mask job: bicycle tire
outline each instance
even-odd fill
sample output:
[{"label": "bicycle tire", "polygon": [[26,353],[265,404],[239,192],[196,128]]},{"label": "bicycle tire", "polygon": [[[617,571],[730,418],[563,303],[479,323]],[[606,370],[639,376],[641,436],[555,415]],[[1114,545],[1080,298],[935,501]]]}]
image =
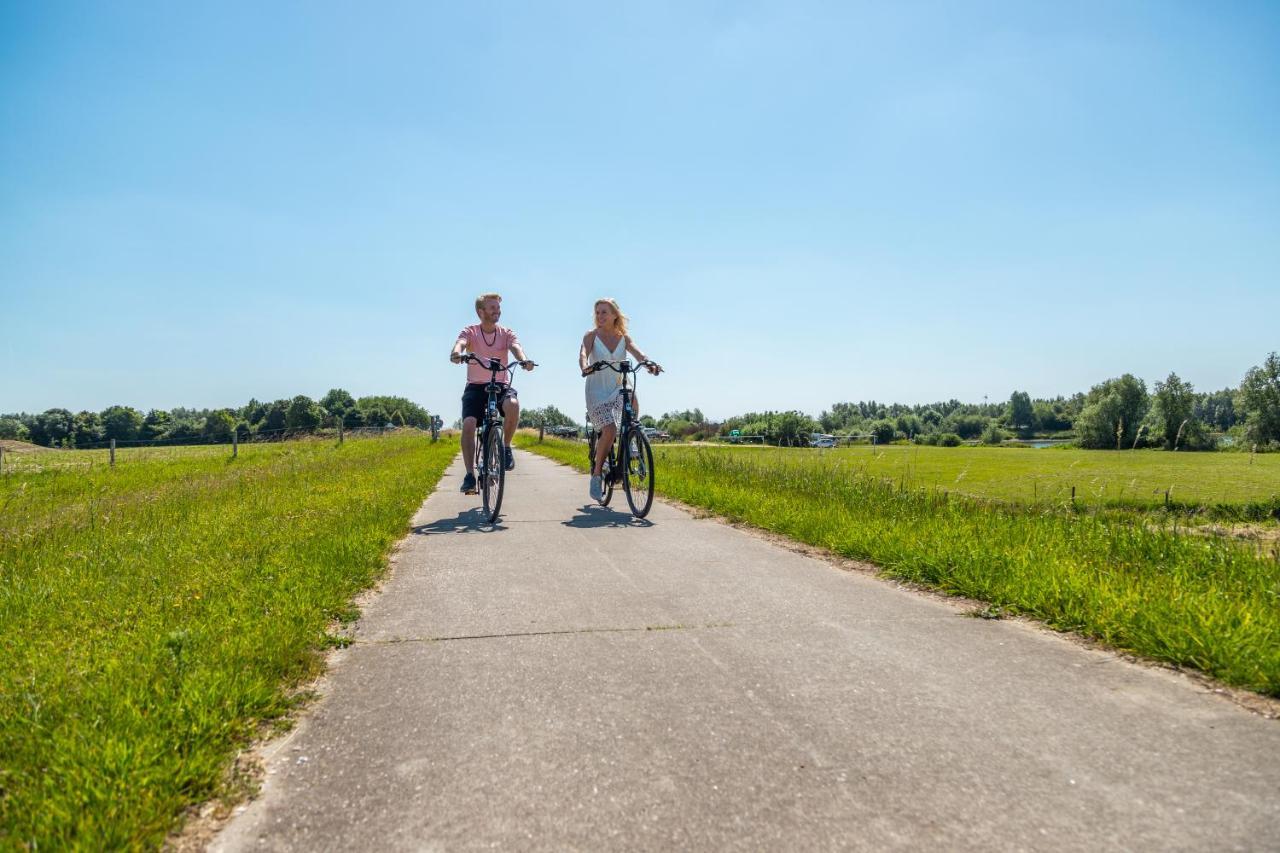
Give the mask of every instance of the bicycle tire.
[{"label": "bicycle tire", "polygon": [[640,429],[629,429],[624,436],[624,441],[621,445],[626,461],[623,467],[623,483],[628,502],[635,517],[644,518],[651,509],[654,491],[654,465],[652,452],[648,439]]},{"label": "bicycle tire", "polygon": [[481,469],[483,478],[481,486],[484,512],[489,524],[497,523],[502,502],[505,482],[505,463],[502,431],[495,425],[490,425],[485,436]]}]

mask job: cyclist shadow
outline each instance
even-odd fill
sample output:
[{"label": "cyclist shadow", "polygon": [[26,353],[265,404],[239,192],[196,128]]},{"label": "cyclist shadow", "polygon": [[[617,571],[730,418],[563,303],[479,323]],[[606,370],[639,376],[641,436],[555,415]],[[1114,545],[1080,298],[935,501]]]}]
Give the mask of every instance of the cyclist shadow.
[{"label": "cyclist shadow", "polygon": [[646,519],[639,519],[634,517],[629,513],[621,512],[597,505],[585,505],[571,520],[560,522],[565,526],[576,528],[631,527],[652,527],[654,523]]},{"label": "cyclist shadow", "polygon": [[478,532],[485,533],[502,531],[507,529],[500,521],[496,524],[490,524],[486,521],[483,509],[479,507],[474,507],[459,513],[455,518],[442,518],[427,524],[415,526],[413,532],[419,535],[428,535],[444,533],[463,533]]}]

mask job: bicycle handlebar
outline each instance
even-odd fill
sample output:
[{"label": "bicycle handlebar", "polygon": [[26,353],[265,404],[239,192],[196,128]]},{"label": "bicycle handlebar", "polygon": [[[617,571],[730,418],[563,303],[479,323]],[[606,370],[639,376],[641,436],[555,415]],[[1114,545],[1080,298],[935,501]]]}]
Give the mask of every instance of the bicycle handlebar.
[{"label": "bicycle handlebar", "polygon": [[636,373],[638,368],[657,368],[657,372],[661,372],[662,368],[656,363],[649,360],[643,361],[638,363],[633,366],[629,360],[624,360],[616,365],[608,361],[598,361],[589,366],[583,373],[584,376],[607,368],[618,373]]},{"label": "bicycle handlebar", "polygon": [[468,352],[461,355],[458,363],[465,364],[469,362],[473,362],[494,373],[505,370],[514,365],[536,367],[537,363],[531,360],[514,360],[504,366],[499,359],[491,358],[487,360],[482,359],[475,354]]}]

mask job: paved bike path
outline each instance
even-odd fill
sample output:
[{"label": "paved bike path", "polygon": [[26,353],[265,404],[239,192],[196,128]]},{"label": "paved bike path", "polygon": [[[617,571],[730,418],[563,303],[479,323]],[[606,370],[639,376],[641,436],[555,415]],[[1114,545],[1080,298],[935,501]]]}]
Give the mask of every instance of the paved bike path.
[{"label": "paved bike path", "polygon": [[353,646],[337,654],[321,698],[291,735],[269,747],[264,791],[213,842],[216,850],[457,849],[887,849],[1079,850],[1276,849],[1280,831],[1280,721],[1262,719],[1174,674],[1138,666],[1019,623],[966,618],[955,606],[787,550],[744,532],[656,503],[648,524],[634,524],[626,513],[587,505],[585,476],[519,451],[498,530],[478,525],[478,498],[458,494],[462,463],[455,463],[423,506],[383,588],[365,607]]}]

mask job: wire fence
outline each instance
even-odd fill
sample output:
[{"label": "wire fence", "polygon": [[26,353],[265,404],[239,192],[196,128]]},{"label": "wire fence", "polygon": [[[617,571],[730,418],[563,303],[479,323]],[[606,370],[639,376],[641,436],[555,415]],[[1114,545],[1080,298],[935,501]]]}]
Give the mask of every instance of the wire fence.
[{"label": "wire fence", "polygon": [[238,456],[241,446],[276,444],[287,441],[321,441],[343,443],[347,440],[418,433],[437,441],[440,431],[407,427],[385,427],[331,428],[305,430],[285,428],[259,431],[246,435],[233,432],[223,437],[189,436],[154,439],[110,440],[69,448],[53,448],[19,443],[0,444],[0,476],[19,473],[31,473],[52,469],[76,469],[127,464],[147,460],[186,458],[225,455],[232,458]]}]

